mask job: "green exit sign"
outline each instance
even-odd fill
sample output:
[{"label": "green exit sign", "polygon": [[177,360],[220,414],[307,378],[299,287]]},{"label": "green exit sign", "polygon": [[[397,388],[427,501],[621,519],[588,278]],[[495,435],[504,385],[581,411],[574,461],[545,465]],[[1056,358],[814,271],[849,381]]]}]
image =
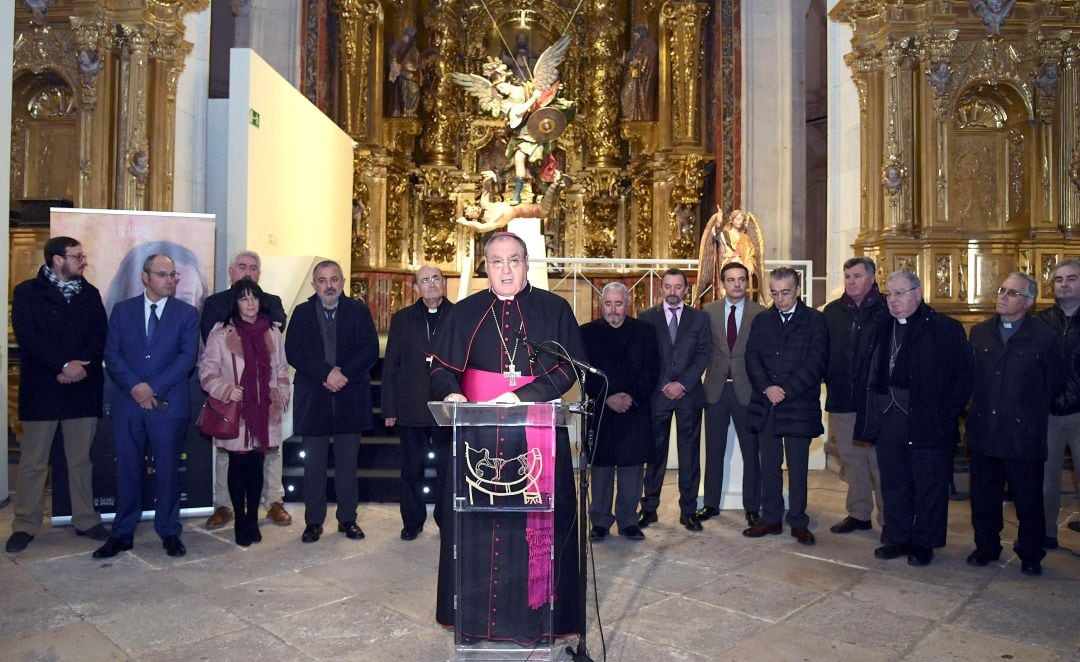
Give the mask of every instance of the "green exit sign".
[{"label": "green exit sign", "polygon": [[250,117],[249,120],[251,125],[257,128],[261,127],[260,126],[260,115],[257,111],[253,109],[249,109],[249,113]]}]

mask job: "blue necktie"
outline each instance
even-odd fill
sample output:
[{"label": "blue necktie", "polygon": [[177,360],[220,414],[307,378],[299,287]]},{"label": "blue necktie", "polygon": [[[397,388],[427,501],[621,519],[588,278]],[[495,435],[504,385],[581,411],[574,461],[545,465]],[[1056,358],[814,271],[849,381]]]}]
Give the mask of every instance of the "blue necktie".
[{"label": "blue necktie", "polygon": [[147,342],[149,343],[153,339],[159,320],[157,313],[157,304],[153,302],[150,306],[150,315],[147,327]]}]

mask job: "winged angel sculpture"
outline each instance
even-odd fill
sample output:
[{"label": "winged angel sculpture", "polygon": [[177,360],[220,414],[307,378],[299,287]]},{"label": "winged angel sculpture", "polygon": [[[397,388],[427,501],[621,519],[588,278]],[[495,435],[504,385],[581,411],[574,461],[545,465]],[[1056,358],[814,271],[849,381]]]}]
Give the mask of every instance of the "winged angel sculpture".
[{"label": "winged angel sculpture", "polygon": [[763,268],[764,245],[760,226],[754,214],[744,210],[732,210],[725,222],[723,213],[718,206],[716,213],[708,221],[703,233],[700,245],[698,282],[703,286],[708,285],[715,299],[722,297],[723,285],[720,273],[723,267],[732,262],[740,263],[747,268],[749,278],[748,293],[755,300],[761,300],[762,294],[760,285]]},{"label": "winged angel sculpture", "polygon": [[[515,192],[509,204],[515,206],[521,203],[521,196],[526,179],[530,178],[543,190],[560,178],[553,153],[558,137],[572,118],[574,103],[559,96],[560,87],[558,68],[566,55],[570,42],[570,35],[566,33],[540,55],[533,72],[519,72],[522,78],[515,76],[505,62],[495,57],[487,57],[482,66],[482,75],[456,72],[452,74],[453,81],[477,98],[481,109],[495,117],[505,118],[512,135],[506,148],[506,157],[512,160],[515,182]],[[532,75],[529,81],[522,80],[526,74]]]}]

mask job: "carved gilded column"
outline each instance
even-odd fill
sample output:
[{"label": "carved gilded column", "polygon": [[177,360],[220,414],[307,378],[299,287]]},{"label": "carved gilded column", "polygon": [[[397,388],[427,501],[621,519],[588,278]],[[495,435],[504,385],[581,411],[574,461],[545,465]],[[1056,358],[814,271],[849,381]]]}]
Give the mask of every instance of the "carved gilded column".
[{"label": "carved gilded column", "polygon": [[914,170],[914,118],[915,114],[913,75],[914,49],[916,42],[914,37],[906,37],[894,40],[890,40],[883,54],[884,86],[883,85],[885,122],[884,153],[880,168],[880,185],[885,192],[884,228],[885,234],[902,235],[910,232],[914,225],[914,187],[912,177]]},{"label": "carved gilded column", "polygon": [[191,44],[174,32],[159,32],[150,49],[152,79],[159,82],[158,91],[150,100],[148,152],[154,155],[156,164],[155,176],[150,178],[147,203],[149,209],[161,210],[171,208],[173,201],[175,154],[175,138],[177,85],[184,66],[185,59],[191,50]]},{"label": "carved gilded column", "polygon": [[619,201],[617,190],[619,175],[618,171],[613,169],[593,169],[584,179],[582,184],[585,191],[584,202],[583,237],[583,254],[591,257],[602,258],[616,258],[616,250],[618,230],[617,226]]},{"label": "carved gilded column", "polygon": [[382,42],[375,38],[377,24],[381,23],[383,15],[381,4],[376,0],[334,0],[333,9],[339,14],[339,56],[337,102],[338,124],[355,140],[366,143],[373,134],[372,120],[374,116],[381,116],[382,102],[382,87],[378,82],[382,78],[375,73],[382,68]]},{"label": "carved gilded column", "polygon": [[959,30],[951,30],[927,33],[921,45],[924,84],[919,86],[921,98],[933,109],[933,113],[919,113],[920,129],[928,139],[920,141],[921,162],[926,164],[918,173],[920,184],[924,192],[920,197],[920,213],[925,233],[932,235],[946,229],[954,233],[960,230],[955,223],[950,224],[948,202],[948,183],[949,125],[957,86],[954,79],[952,57]]},{"label": "carved gilded column", "polygon": [[456,118],[464,96],[450,78],[461,57],[463,28],[457,14],[454,0],[442,2],[424,18],[425,25],[430,32],[435,65],[431,68],[432,80],[424,84],[422,106],[427,118],[426,127],[420,139],[424,165],[451,166],[456,162],[458,134]]},{"label": "carved gilded column", "polygon": [[613,0],[590,0],[587,21],[588,27],[585,46],[586,60],[591,64],[586,70],[586,94],[589,111],[583,117],[589,148],[587,155],[587,164],[591,167],[617,167],[619,158],[619,150],[617,119],[621,69],[619,35],[624,29],[624,23],[619,16]]},{"label": "carved gilded column", "polygon": [[[108,151],[103,141],[94,137],[105,136],[108,119],[107,113],[98,112],[99,88],[107,85],[107,78],[100,75],[106,67],[106,58],[109,30],[103,15],[89,21],[74,15],[69,19],[76,36],[77,59],[80,76],[79,83],[80,105],[79,142],[80,170],[78,206],[96,208],[104,207],[108,198],[107,177],[101,176],[106,170],[100,166],[108,161]],[[97,180],[93,179],[96,170]]]},{"label": "carved gilded column", "polygon": [[[661,9],[661,43],[668,47],[661,52],[666,51],[670,66],[670,84],[672,104],[670,111],[671,145],[676,146],[699,146],[702,142],[702,124],[700,108],[702,96],[702,64],[703,60],[702,25],[709,11],[709,6],[703,3],[667,2]],[[662,112],[661,121],[665,119]]]},{"label": "carved gilded column", "polygon": [[878,51],[870,47],[858,47],[844,57],[852,73],[852,79],[856,87],[860,110],[860,147],[862,168],[860,174],[860,198],[861,240],[868,241],[880,234],[882,229],[881,200],[882,196],[877,169],[866,164],[881,164],[882,147],[881,132],[876,130],[879,122],[880,106],[873,101],[881,97],[881,57]]},{"label": "carved gilded column", "polygon": [[1068,173],[1068,180],[1062,183],[1061,196],[1061,212],[1059,220],[1060,228],[1067,236],[1072,236],[1080,232],[1080,47],[1074,45],[1067,49],[1064,56],[1064,68],[1061,86],[1061,140],[1060,151],[1062,172]]},{"label": "carved gilded column", "polygon": [[155,35],[155,29],[145,25],[122,24],[118,26],[121,54],[117,142],[117,178],[116,207],[121,209],[146,210],[146,187],[152,165],[147,136],[147,69],[149,46]]},{"label": "carved gilded column", "polygon": [[[1035,40],[1035,62],[1038,67],[1031,85],[1031,95],[1034,102],[1035,125],[1035,164],[1038,182],[1031,211],[1032,226],[1037,230],[1053,230],[1060,222],[1059,206],[1060,194],[1063,183],[1060,173],[1069,171],[1061,167],[1061,154],[1069,154],[1071,150],[1063,149],[1056,137],[1059,123],[1066,121],[1063,116],[1075,112],[1075,106],[1058,106],[1060,75],[1064,53],[1069,47],[1070,32],[1062,30],[1047,37],[1040,33]],[[1068,110],[1059,114],[1059,108]],[[1070,135],[1064,131],[1062,135]]]}]

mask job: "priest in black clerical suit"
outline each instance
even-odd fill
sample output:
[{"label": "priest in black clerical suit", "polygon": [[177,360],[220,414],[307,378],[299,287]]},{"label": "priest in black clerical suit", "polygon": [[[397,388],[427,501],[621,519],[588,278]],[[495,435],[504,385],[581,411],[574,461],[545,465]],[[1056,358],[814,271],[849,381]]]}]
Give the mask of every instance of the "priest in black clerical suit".
[{"label": "priest in black clerical suit", "polygon": [[[432,399],[455,401],[541,402],[558,398],[576,382],[575,370],[569,362],[548,354],[531,354],[525,339],[537,344],[555,340],[575,358],[586,359],[573,311],[562,298],[527,284],[528,260],[526,245],[515,234],[497,233],[486,243],[485,256],[490,289],[467,297],[449,310],[438,335],[433,338],[431,378]],[[548,604],[538,607],[533,593],[537,570],[530,568],[530,560],[536,561],[536,532],[533,515],[471,512],[463,520],[462,540],[468,540],[471,553],[460,561],[468,574],[456,603],[464,637],[532,645],[549,635],[564,636],[579,633],[583,612],[578,596],[578,544],[575,487],[566,428],[560,428],[555,438],[554,523],[548,530],[555,550],[554,585],[554,632],[547,632]],[[442,530],[436,621],[453,627],[455,598],[454,517],[447,517]],[[498,457],[509,461],[527,452],[524,428],[492,428],[490,443]]]}]

